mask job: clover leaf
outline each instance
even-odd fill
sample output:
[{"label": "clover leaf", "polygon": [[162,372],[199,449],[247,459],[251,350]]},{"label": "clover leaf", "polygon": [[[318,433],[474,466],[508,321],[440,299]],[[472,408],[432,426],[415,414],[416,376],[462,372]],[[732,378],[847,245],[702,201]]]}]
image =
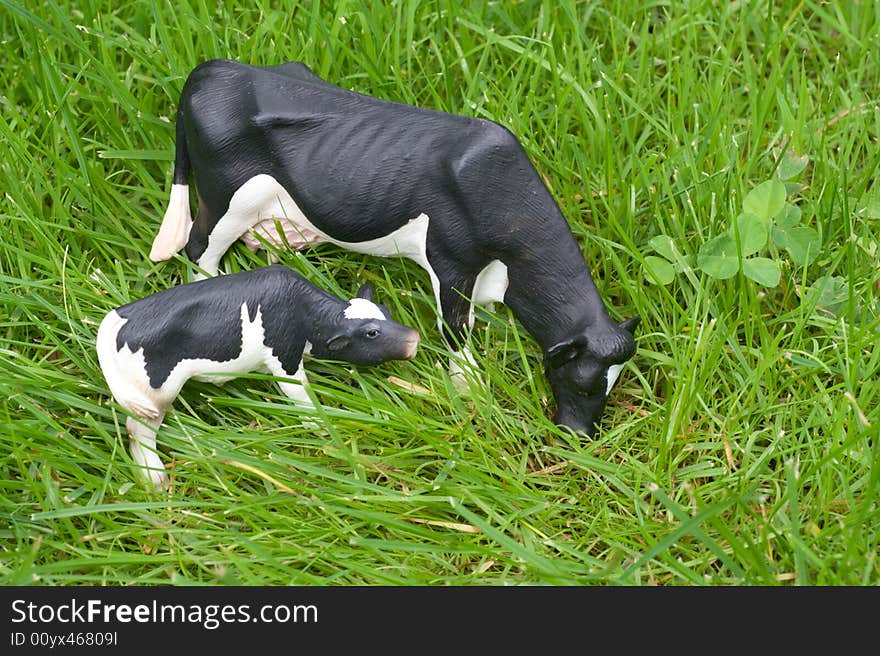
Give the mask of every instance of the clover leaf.
[{"label": "clover leaf", "polygon": [[767,287],[774,287],[779,284],[781,276],[781,270],[778,263],[768,258],[760,257],[756,257],[743,260],[743,273],[749,278],[758,283]]},{"label": "clover leaf", "polygon": [[697,261],[699,267],[709,275],[715,278],[724,279],[734,276],[739,269],[739,258],[734,238],[730,234],[724,233],[702,244],[698,252]]},{"label": "clover leaf", "polygon": [[747,194],[743,202],[743,208],[744,212],[755,215],[768,221],[777,215],[783,208],[786,202],[786,187],[779,179],[772,179],[758,185]]}]

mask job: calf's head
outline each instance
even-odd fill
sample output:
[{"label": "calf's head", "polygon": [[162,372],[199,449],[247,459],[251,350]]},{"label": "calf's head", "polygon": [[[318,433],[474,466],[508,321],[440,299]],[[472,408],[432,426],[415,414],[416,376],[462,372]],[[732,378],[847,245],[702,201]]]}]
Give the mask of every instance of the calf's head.
[{"label": "calf's head", "polygon": [[554,422],[591,436],[595,433],[610,391],[623,365],[635,352],[634,331],[640,321],[640,317],[634,317],[602,330],[578,334],[549,348],[545,355],[546,372],[557,402],[557,409]]},{"label": "calf's head", "polygon": [[386,307],[373,303],[371,285],[363,285],[358,291],[357,296],[346,303],[337,316],[331,317],[318,338],[312,345],[311,355],[320,358],[346,361],[358,365],[374,365],[390,360],[406,360],[415,357],[420,339],[418,331],[390,319],[390,313]]}]

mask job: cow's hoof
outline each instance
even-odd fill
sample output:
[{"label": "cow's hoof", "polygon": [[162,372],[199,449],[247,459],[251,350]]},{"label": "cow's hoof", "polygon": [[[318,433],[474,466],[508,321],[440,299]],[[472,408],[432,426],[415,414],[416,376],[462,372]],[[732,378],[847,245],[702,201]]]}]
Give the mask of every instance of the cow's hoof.
[{"label": "cow's hoof", "polygon": [[170,485],[170,479],[165,469],[147,468],[146,467],[142,469],[143,476],[146,482],[157,491],[161,492],[169,489]]},{"label": "cow's hoof", "polygon": [[470,385],[466,373],[460,370],[456,371],[453,371],[451,366],[449,374],[451,383],[456,392],[463,395],[470,395]]},{"label": "cow's hoof", "polygon": [[316,432],[322,429],[318,422],[310,420],[303,420],[300,425],[306,430]]},{"label": "cow's hoof", "polygon": [[471,390],[471,385],[483,386],[483,380],[476,363],[471,353],[466,349],[461,352],[451,355],[448,370],[451,382],[456,391],[461,394],[470,394]]}]

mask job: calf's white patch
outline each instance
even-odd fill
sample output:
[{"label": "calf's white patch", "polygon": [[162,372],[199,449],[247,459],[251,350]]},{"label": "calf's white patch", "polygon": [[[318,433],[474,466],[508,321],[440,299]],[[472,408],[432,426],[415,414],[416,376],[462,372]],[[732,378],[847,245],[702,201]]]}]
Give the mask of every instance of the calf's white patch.
[{"label": "calf's white patch", "polygon": [[344,312],[345,319],[374,319],[383,321],[386,319],[380,308],[370,301],[362,298],[353,298],[348,303]]}]

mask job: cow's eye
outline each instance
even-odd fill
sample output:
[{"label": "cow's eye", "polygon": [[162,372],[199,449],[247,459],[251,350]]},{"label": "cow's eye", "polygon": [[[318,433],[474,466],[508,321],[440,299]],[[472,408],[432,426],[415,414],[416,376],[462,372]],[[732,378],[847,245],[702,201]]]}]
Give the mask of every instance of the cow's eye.
[{"label": "cow's eye", "polygon": [[379,335],[379,330],[374,328],[369,330],[365,333],[366,338],[370,339],[374,339],[378,337]]}]

